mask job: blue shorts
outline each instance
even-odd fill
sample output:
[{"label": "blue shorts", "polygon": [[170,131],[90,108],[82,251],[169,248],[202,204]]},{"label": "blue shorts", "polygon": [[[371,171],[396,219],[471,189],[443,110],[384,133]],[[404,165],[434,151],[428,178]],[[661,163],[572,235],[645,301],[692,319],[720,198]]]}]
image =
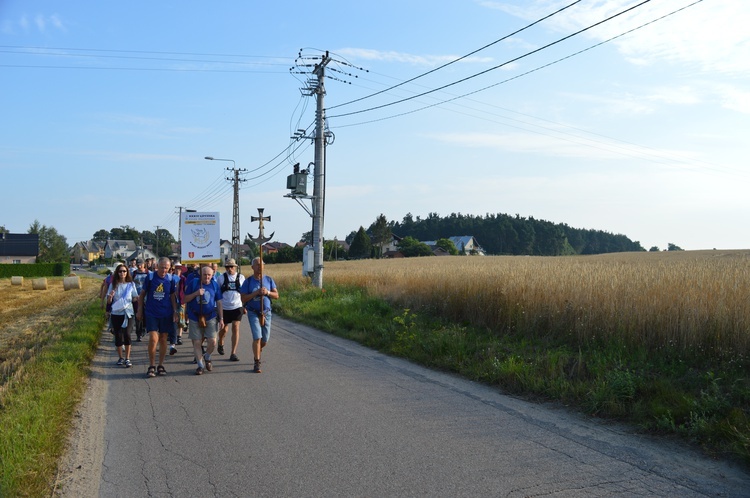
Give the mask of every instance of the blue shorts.
[{"label": "blue shorts", "polygon": [[260,339],[263,344],[268,342],[270,334],[272,315],[270,311],[265,312],[265,324],[261,329],[258,313],[249,309],[247,315],[251,330],[252,336],[255,341]]},{"label": "blue shorts", "polygon": [[167,334],[174,332],[174,324],[172,316],[168,317],[159,318],[146,315],[145,319],[146,331],[149,332],[157,332]]}]

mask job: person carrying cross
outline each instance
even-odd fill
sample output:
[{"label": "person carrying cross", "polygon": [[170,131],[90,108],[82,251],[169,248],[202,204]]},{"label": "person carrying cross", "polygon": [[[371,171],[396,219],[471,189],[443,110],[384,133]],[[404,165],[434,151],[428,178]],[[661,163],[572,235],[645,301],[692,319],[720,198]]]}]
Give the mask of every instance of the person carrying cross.
[{"label": "person carrying cross", "polygon": [[247,314],[253,338],[252,348],[254,359],[254,373],[261,373],[261,351],[267,344],[269,340],[272,320],[271,299],[279,299],[279,294],[274,278],[263,274],[263,261],[259,256],[252,260],[253,275],[246,278],[240,289],[241,299],[247,310]]}]

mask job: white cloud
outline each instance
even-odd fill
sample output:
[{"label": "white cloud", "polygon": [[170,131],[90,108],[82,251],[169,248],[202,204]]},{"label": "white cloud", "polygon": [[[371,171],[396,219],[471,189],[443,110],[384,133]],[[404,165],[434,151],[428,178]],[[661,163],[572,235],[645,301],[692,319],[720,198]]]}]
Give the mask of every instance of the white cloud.
[{"label": "white cloud", "polygon": [[37,15],[34,20],[34,22],[40,32],[44,33],[46,28],[46,19],[41,15]]},{"label": "white cloud", "polygon": [[[702,72],[716,71],[729,74],[746,74],[750,69],[750,38],[747,27],[750,23],[750,2],[733,0],[716,0],[698,3],[663,19],[657,19],[690,4],[689,0],[663,0],[648,3],[586,32],[581,35],[599,41],[606,40],[651,21],[655,22],[613,41],[626,58],[633,64],[651,65],[663,62],[687,64]],[[601,0],[577,5],[545,21],[543,25],[562,33],[569,34],[603,20],[634,5],[631,0]],[[496,2],[477,2],[483,6],[500,10],[528,21],[538,19],[551,13],[568,2],[551,2],[547,0],[523,1],[519,6]]]},{"label": "white cloud", "polygon": [[50,22],[53,26],[61,31],[66,31],[66,29],[62,21],[57,14],[54,14],[50,16],[49,20]]},{"label": "white cloud", "polygon": [[626,116],[647,115],[651,114],[655,111],[654,106],[650,104],[643,97],[628,91],[618,95],[612,95],[608,96],[588,94],[563,94],[567,98],[574,99],[588,104],[587,108],[592,115],[622,115]]},{"label": "white cloud", "polygon": [[717,91],[719,94],[719,98],[723,107],[735,111],[746,114],[750,114],[750,91],[740,89],[734,86],[728,85],[717,85]]},{"label": "white cloud", "polygon": [[67,32],[65,24],[58,14],[44,15],[46,14],[38,14],[31,18],[24,13],[17,21],[3,20],[2,32],[6,34],[11,34],[15,32],[14,27],[16,24],[23,31],[27,32],[34,26],[39,33],[46,34],[51,28],[58,31]]},{"label": "white cloud", "polygon": [[695,88],[684,85],[677,87],[664,87],[653,89],[649,95],[646,98],[651,101],[662,102],[669,104],[690,105],[700,103],[702,100],[698,92]]}]

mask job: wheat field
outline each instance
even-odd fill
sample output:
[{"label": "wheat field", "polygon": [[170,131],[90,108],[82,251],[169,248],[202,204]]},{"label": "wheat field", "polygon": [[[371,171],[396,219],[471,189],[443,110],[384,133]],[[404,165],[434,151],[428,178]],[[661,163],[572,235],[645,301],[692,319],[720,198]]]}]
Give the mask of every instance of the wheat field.
[{"label": "wheat field", "polygon": [[[325,262],[323,282],[365,287],[372,293],[404,308],[427,311],[449,319],[484,327],[497,333],[548,334],[568,337],[577,341],[602,340],[644,345],[651,349],[666,348],[707,350],[720,355],[746,355],[750,349],[750,250],[725,250],[623,253],[589,256],[543,257],[507,256],[470,257],[465,256]],[[300,264],[267,265],[266,271],[276,279],[282,294],[284,285],[303,282]]]},{"label": "wheat field", "polygon": [[4,297],[0,303],[0,400],[8,382],[21,376],[23,372],[23,364],[36,355],[41,349],[58,331],[57,322],[63,329],[74,317],[74,313],[97,296],[102,281],[90,278],[81,278],[82,288],[64,291],[63,277],[48,277],[47,290],[32,290],[32,279],[24,279],[23,286],[12,286],[10,278],[0,279],[0,294]]}]

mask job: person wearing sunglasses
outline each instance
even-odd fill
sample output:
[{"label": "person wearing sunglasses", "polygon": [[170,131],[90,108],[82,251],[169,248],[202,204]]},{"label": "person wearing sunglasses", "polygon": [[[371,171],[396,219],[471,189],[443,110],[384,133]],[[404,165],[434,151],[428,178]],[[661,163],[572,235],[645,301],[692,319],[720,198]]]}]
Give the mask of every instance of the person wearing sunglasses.
[{"label": "person wearing sunglasses", "polygon": [[111,308],[110,316],[112,328],[115,336],[115,343],[119,358],[116,365],[128,368],[132,366],[130,358],[131,346],[131,334],[134,322],[133,318],[135,313],[133,303],[138,297],[135,285],[127,267],[122,263],[117,265],[107,290],[107,306]]}]

